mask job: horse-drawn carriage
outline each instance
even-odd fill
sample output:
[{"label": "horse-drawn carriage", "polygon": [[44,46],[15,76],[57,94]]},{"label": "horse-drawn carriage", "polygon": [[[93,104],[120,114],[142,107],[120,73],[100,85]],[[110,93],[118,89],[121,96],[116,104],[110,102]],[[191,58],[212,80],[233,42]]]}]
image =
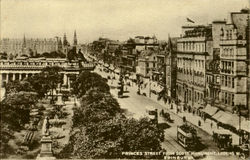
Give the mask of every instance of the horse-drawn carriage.
[{"label": "horse-drawn carriage", "polygon": [[164,110],[161,110],[160,115],[161,116],[167,121],[171,123],[175,122],[173,121],[175,120],[171,119],[171,117],[169,113],[168,112],[164,112]]}]

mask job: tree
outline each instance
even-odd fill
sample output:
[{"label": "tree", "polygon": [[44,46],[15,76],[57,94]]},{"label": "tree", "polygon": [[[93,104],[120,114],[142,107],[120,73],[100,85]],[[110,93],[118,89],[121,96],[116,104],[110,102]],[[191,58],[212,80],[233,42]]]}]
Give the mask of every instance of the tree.
[{"label": "tree", "polygon": [[30,91],[34,91],[31,85],[28,81],[21,81],[15,80],[17,81],[11,81],[6,84],[6,95],[17,93],[21,91],[30,92]]},{"label": "tree", "polygon": [[70,62],[73,60],[76,60],[77,58],[77,56],[76,47],[74,47],[70,50],[69,51],[67,57]]},{"label": "tree", "polygon": [[14,131],[19,131],[23,128],[24,124],[29,123],[29,114],[32,107],[33,106],[37,103],[37,94],[33,92],[25,92],[21,91],[19,92],[12,92],[12,94],[7,97],[2,101],[0,103],[0,120],[1,126],[0,147],[0,153],[1,153],[0,157],[2,158],[9,150],[8,143],[10,139],[14,138]]},{"label": "tree", "polygon": [[47,94],[50,89],[50,87],[48,83],[47,84],[47,79],[46,79],[44,74],[38,73],[40,74],[36,74],[28,78],[27,80],[31,85],[34,90],[38,93],[38,97],[41,98],[42,98]]},{"label": "tree", "polygon": [[8,56],[6,52],[2,52],[4,53],[0,53],[0,59],[6,60]]},{"label": "tree", "polygon": [[92,73],[88,71],[85,71],[81,73],[75,82],[74,81],[72,85],[73,87],[73,93],[79,97],[81,97],[90,89],[96,88],[95,89],[100,91],[101,92],[109,92],[110,89],[107,83],[106,84],[107,80],[103,78],[99,75],[96,73]]},{"label": "tree", "polygon": [[[91,89],[82,97],[81,102],[81,106],[83,106],[79,108],[75,108],[73,119],[73,125],[74,127],[78,127],[85,124],[86,125],[89,123],[96,123],[105,119],[110,119],[116,115],[117,113],[121,113],[121,110],[119,105],[117,101],[112,96],[110,93],[100,92],[101,91],[95,89]],[[95,113],[97,114],[92,114]]]},{"label": "tree", "polygon": [[37,93],[33,92],[27,92],[21,91],[8,96],[2,101],[1,112],[1,119],[3,119],[7,121],[10,120],[9,122],[13,122],[13,126],[19,128],[26,123],[30,122],[29,121],[29,115],[31,107],[37,103]]},{"label": "tree", "polygon": [[75,108],[74,112],[73,121],[73,126],[74,130],[71,134],[69,143],[63,150],[60,158],[127,158],[120,153],[127,151],[135,151],[160,151],[160,136],[163,131],[158,129],[156,124],[149,119],[145,118],[139,120],[133,119],[129,119],[125,117],[117,101],[109,93],[101,92],[95,88],[86,92],[86,94],[82,97],[81,102],[81,107]]},{"label": "tree", "polygon": [[57,66],[53,66],[51,67],[47,67],[43,69],[41,73],[40,73],[42,78],[51,91],[52,95],[52,103],[54,99],[53,98],[53,91],[58,87],[56,86],[60,83],[62,83],[63,79],[62,74],[60,74],[60,71],[62,71],[62,68]]}]

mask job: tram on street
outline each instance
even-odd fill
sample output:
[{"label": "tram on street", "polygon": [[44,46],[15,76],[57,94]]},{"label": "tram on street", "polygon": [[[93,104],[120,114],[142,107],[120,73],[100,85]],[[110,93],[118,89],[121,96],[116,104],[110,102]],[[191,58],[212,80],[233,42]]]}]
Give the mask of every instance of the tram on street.
[{"label": "tram on street", "polygon": [[228,151],[232,149],[232,135],[228,130],[222,129],[218,129],[213,131],[213,136],[212,136],[214,141],[217,143],[218,148],[222,151]]},{"label": "tram on street", "polygon": [[182,146],[187,150],[194,150],[196,146],[198,141],[197,132],[192,126],[185,124],[184,124],[180,126],[177,126],[177,139],[178,143]]}]

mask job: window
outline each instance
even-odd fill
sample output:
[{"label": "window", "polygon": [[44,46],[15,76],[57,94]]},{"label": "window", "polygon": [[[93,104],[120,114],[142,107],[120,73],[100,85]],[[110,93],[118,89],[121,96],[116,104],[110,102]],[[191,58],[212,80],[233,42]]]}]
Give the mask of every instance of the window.
[{"label": "window", "polygon": [[232,78],[232,88],[234,88],[234,78]]},{"label": "window", "polygon": [[225,93],[225,104],[227,104],[227,93]]},{"label": "window", "polygon": [[225,76],[225,86],[227,86],[227,76]]},{"label": "window", "polygon": [[224,92],[221,92],[221,99],[224,104],[224,94],[225,96]]},{"label": "window", "polygon": [[231,71],[233,75],[234,72],[234,62],[232,62],[232,70]]},{"label": "window", "polygon": [[195,91],[194,98],[196,103],[197,95],[195,94],[197,94]]},{"label": "window", "polygon": [[228,86],[231,87],[231,77],[228,77]]},{"label": "window", "polygon": [[233,107],[234,105],[234,94],[232,94],[232,101],[231,102]]},{"label": "window", "polygon": [[189,89],[189,99],[191,102],[191,91]]},{"label": "window", "polygon": [[221,85],[224,86],[224,76],[221,76]]}]

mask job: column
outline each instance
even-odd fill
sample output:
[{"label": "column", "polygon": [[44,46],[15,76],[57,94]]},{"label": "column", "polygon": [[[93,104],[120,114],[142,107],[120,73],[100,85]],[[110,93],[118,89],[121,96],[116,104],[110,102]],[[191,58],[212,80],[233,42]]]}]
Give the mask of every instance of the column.
[{"label": "column", "polygon": [[14,82],[16,78],[16,73],[13,73],[13,77],[12,78]]},{"label": "column", "polygon": [[70,88],[70,77],[67,77],[67,82],[69,90]]},{"label": "column", "polygon": [[64,72],[63,77],[63,85],[66,85],[67,83],[67,76]]},{"label": "column", "polygon": [[10,74],[6,73],[6,83],[8,83],[9,79],[9,75]]},{"label": "column", "polygon": [[19,73],[19,81],[23,80],[22,79],[22,75],[23,74]]}]

